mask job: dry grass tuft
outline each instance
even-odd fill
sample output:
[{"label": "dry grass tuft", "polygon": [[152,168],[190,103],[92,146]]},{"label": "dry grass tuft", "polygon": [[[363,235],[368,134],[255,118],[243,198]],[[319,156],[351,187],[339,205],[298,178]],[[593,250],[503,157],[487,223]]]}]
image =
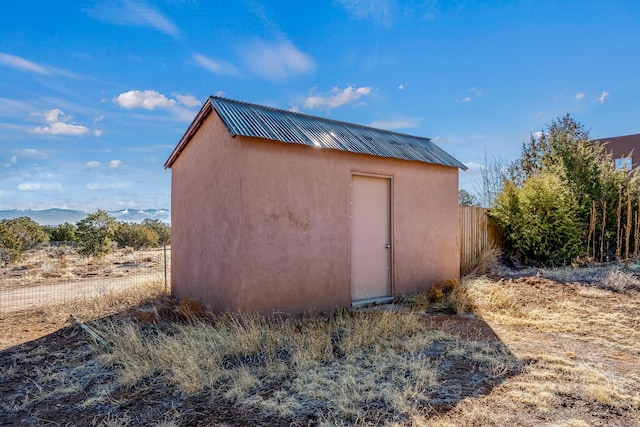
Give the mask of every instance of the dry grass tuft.
[{"label": "dry grass tuft", "polygon": [[418,294],[400,297],[399,301],[412,306],[418,310],[423,310],[430,309],[460,315],[474,312],[475,308],[475,303],[468,293],[466,283],[462,283],[457,279],[449,279],[438,283],[432,287],[426,292]]},{"label": "dry grass tuft", "polygon": [[603,278],[602,283],[604,287],[620,292],[622,292],[632,287],[640,285],[640,281],[632,273],[623,271],[618,267],[610,272]]},{"label": "dry grass tuft", "polygon": [[211,316],[211,312],[207,308],[205,304],[198,300],[191,298],[186,298],[181,300],[180,299],[178,306],[173,310],[173,314],[179,318],[186,320],[193,320],[207,316]]},{"label": "dry grass tuft", "polygon": [[484,251],[470,263],[462,263],[460,269],[461,276],[468,276],[472,277],[490,274],[495,271],[499,263],[501,253],[498,247],[490,247]]},{"label": "dry grass tuft", "polygon": [[350,424],[368,424],[375,420],[407,420],[420,408],[460,398],[460,386],[455,382],[442,382],[448,371],[461,363],[469,364],[477,372],[482,372],[494,379],[501,378],[519,368],[519,362],[499,344],[463,340],[454,335],[429,328],[416,311],[353,312],[339,310],[327,316],[311,315],[298,319],[268,318],[253,314],[219,316],[216,320],[196,320],[185,323],[174,323],[166,330],[154,329],[150,332],[134,322],[97,324],[116,350],[99,356],[103,364],[117,369],[121,383],[130,386],[158,376],[188,395],[205,392],[238,406],[284,417],[324,414],[319,418],[333,416]]}]

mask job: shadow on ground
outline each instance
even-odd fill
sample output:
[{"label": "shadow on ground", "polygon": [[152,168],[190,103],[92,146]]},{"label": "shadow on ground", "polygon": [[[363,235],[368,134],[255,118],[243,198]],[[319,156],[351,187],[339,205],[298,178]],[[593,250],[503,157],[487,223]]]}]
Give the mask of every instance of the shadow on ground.
[{"label": "shadow on ground", "polygon": [[[366,403],[361,416],[343,420],[326,410],[332,407],[330,401],[318,402],[302,411],[284,416],[256,407],[240,405],[218,393],[208,390],[189,395],[170,384],[160,375],[155,375],[131,386],[122,386],[117,367],[106,367],[99,359],[100,348],[86,332],[77,325],[71,325],[38,339],[0,351],[0,411],[3,425],[235,425],[316,425],[321,419],[348,424],[388,424],[392,422],[406,423],[408,419],[384,408],[385,396]],[[445,332],[444,337],[421,349],[418,356],[437,363],[439,371],[438,385],[428,392],[429,402],[417,404],[416,409],[426,418],[447,412],[463,399],[485,395],[508,378],[521,372],[527,362],[516,359],[502,343],[487,323],[473,316],[460,316],[428,311],[419,314],[426,329]],[[185,321],[175,317],[175,308],[168,307],[166,298],[160,310],[147,304],[103,319],[116,323],[125,318],[141,322],[141,327],[152,333],[155,328],[166,328],[170,322]],[[158,313],[157,319],[145,319],[140,313]],[[368,315],[360,312],[352,315]]]}]

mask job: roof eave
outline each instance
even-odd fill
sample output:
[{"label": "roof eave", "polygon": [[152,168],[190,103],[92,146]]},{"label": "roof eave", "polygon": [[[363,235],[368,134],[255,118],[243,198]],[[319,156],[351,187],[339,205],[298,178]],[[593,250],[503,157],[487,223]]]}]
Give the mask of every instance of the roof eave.
[{"label": "roof eave", "polygon": [[202,107],[188,128],[171,154],[164,164],[164,169],[171,168],[172,164],[174,163],[186,146],[191,140],[203,122],[213,110],[213,106],[209,98]]}]

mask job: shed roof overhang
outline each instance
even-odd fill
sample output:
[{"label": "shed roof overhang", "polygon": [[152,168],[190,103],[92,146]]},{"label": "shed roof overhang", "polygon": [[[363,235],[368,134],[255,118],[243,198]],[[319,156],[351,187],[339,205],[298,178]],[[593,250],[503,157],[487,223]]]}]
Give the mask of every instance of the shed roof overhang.
[{"label": "shed roof overhang", "polygon": [[307,145],[315,147],[404,160],[410,160],[459,168],[465,170],[466,166],[437,146],[428,138],[415,136],[344,122],[222,98],[212,96],[205,103],[165,163],[164,168],[170,168],[211,112],[215,110],[232,137],[240,136]]}]

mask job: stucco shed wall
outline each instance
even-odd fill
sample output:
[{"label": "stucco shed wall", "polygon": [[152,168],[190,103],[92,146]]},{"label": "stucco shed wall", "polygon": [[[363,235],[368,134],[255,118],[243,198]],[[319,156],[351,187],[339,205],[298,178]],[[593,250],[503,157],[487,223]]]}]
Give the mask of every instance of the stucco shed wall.
[{"label": "stucco shed wall", "polygon": [[356,154],[243,137],[231,138],[214,111],[173,165],[173,175],[172,230],[173,259],[172,285],[177,295],[201,298],[215,310],[278,312],[297,313],[310,310],[324,310],[350,305],[350,219],[351,175],[362,173],[392,178],[393,295],[425,289],[440,280],[458,277],[459,263],[457,187],[458,168]]},{"label": "stucco shed wall", "polygon": [[222,311],[237,307],[237,293],[231,290],[230,284],[237,282],[238,256],[240,225],[240,170],[237,166],[240,162],[240,147],[236,144],[214,112],[201,126],[191,143],[187,145],[172,167],[172,200],[171,204],[172,226],[172,267],[171,271],[172,291],[180,298],[195,298],[207,303],[213,310]]}]

